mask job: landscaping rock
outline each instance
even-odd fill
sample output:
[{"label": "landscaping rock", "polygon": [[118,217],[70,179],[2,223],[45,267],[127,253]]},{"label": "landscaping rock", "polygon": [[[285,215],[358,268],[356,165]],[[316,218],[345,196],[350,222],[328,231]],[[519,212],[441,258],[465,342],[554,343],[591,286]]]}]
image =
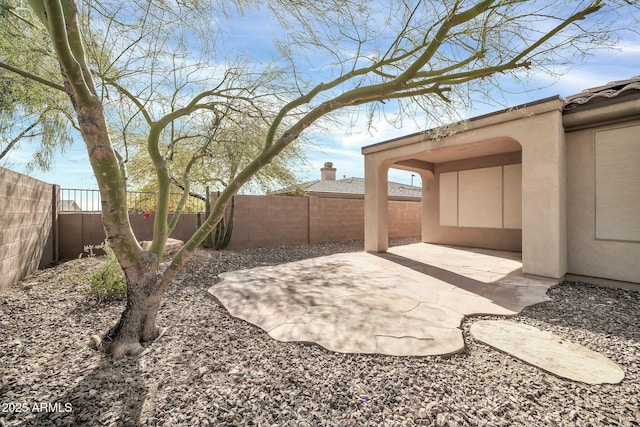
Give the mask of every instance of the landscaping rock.
[{"label": "landscaping rock", "polygon": [[[178,250],[184,246],[184,242],[178,239],[168,238],[165,245],[164,256],[169,256],[174,254],[178,252]],[[152,241],[140,241],[141,245],[144,250],[149,250],[151,247]]]},{"label": "landscaping rock", "polygon": [[160,327],[169,327],[163,338],[149,345],[141,356],[115,362],[85,345],[89,335],[102,334],[117,321],[125,302],[99,306],[90,303],[73,277],[98,265],[100,257],[75,260],[41,271],[0,294],[0,403],[70,403],[73,411],[53,420],[47,412],[0,413],[0,426],[52,426],[58,424],[96,426],[142,425],[367,426],[435,426],[438,421],[461,426],[587,426],[640,424],[640,309],[640,295],[636,292],[568,282],[548,290],[550,301],[527,308],[512,320],[546,330],[606,355],[625,371],[625,379],[619,384],[590,385],[558,378],[475,341],[468,332],[471,325],[479,320],[499,320],[498,316],[468,319],[462,325],[467,351],[450,356],[408,357],[333,353],[317,346],[276,341],[261,329],[234,318],[205,294],[221,272],[281,263],[339,252],[362,250],[362,241],[239,251],[197,251],[165,296],[157,321]]}]

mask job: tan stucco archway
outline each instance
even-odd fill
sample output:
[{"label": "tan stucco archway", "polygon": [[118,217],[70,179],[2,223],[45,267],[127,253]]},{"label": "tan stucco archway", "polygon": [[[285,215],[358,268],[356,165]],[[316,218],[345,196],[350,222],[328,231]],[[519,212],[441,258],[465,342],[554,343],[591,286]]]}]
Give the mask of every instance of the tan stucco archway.
[{"label": "tan stucco archway", "polygon": [[[520,240],[522,253],[523,269],[525,273],[560,279],[567,272],[566,199],[565,141],[562,120],[562,104],[558,96],[531,104],[476,118],[451,127],[411,135],[362,148],[365,159],[365,250],[372,252],[383,252],[388,246],[387,203],[387,170],[392,167],[411,170],[421,174],[423,189],[423,224],[422,239],[426,242],[482,246],[482,241],[488,242],[489,247],[513,249],[514,241]],[[439,178],[445,170],[467,169],[522,164],[518,172],[521,180],[521,231],[484,227],[448,227],[446,235],[439,233],[440,212],[434,207],[441,187]]]}]

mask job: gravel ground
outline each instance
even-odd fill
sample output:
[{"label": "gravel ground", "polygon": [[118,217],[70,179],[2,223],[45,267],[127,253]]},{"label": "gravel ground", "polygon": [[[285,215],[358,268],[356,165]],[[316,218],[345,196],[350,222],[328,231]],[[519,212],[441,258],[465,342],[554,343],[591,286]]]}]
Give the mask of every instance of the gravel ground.
[{"label": "gravel ground", "polygon": [[467,350],[449,357],[401,357],[332,353],[313,345],[277,342],[258,328],[231,316],[205,293],[220,272],[360,249],[363,242],[346,242],[334,244],[219,252],[199,251],[167,294],[159,316],[159,325],[169,327],[167,334],[147,348],[140,357],[114,362],[86,346],[88,336],[106,331],[118,318],[123,302],[96,308],[83,294],[73,279],[102,261],[98,259],[75,260],[41,271],[0,295],[0,426],[32,425],[295,426],[430,426],[640,426],[640,293],[577,283],[564,283],[548,291],[553,300],[528,308],[513,320],[548,330],[607,355],[625,370],[625,380],[619,385],[589,385],[562,380],[473,341],[468,332],[474,317],[462,323]]}]

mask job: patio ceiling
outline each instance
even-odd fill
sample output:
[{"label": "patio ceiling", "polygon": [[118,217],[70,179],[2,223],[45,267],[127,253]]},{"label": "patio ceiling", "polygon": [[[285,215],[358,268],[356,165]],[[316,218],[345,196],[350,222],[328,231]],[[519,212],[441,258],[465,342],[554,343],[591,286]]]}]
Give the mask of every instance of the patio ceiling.
[{"label": "patio ceiling", "polygon": [[435,164],[467,159],[483,157],[505,153],[518,152],[522,150],[521,146],[516,140],[506,137],[500,137],[467,143],[459,143],[465,139],[469,139],[469,136],[462,133],[445,138],[441,140],[432,140],[415,143],[415,152],[409,155],[404,155],[394,159],[391,167],[399,169],[412,170],[433,170],[433,165]]}]

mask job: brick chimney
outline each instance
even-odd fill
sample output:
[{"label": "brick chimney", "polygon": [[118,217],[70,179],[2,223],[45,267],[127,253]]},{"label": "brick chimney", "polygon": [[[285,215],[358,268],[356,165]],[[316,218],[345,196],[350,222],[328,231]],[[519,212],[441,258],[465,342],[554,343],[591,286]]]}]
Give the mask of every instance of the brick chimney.
[{"label": "brick chimney", "polygon": [[323,168],[321,168],[321,180],[324,181],[330,181],[328,180],[335,181],[336,179],[336,168],[333,168],[333,163],[331,162],[326,162]]}]

